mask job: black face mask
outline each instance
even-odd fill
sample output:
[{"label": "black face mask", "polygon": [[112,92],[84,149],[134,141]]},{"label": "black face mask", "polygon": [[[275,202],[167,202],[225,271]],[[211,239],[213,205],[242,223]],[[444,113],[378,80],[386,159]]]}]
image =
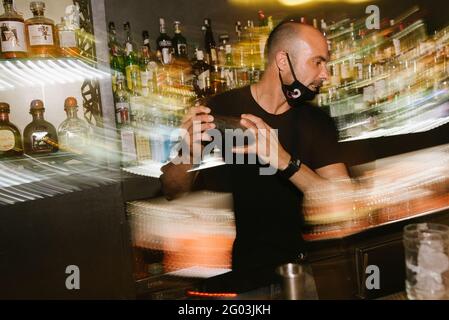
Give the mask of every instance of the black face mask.
[{"label": "black face mask", "polygon": [[318,91],[314,91],[310,89],[299,81],[296,76],[290,59],[288,53],[286,53],[289,65],[294,81],[292,84],[288,85],[284,84],[282,78],[280,70],[279,71],[279,75],[282,86],[282,90],[285,96],[288,103],[291,107],[298,107],[306,101],[313,100],[318,93]]}]

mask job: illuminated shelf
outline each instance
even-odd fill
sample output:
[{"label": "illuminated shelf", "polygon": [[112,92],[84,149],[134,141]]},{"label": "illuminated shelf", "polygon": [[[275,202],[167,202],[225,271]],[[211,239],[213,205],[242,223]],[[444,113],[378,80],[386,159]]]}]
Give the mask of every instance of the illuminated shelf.
[{"label": "illuminated shelf", "polygon": [[129,173],[140,176],[156,178],[159,178],[162,174],[161,168],[164,166],[164,163],[152,161],[146,161],[145,163],[141,165],[123,168],[122,170]]},{"label": "illuminated shelf", "polygon": [[0,60],[0,91],[11,90],[22,88],[36,87],[49,85],[66,84],[80,82],[91,79],[99,80],[110,78],[110,73],[102,71],[90,66],[81,60],[74,58],[57,58],[55,59],[22,59]]},{"label": "illuminated shelf", "polygon": [[0,207],[30,201],[47,198],[51,198],[56,196],[106,185],[120,181],[119,172],[113,170],[105,164],[100,162],[96,162],[87,157],[82,157],[63,152],[48,155],[32,156],[25,155],[21,157],[5,159],[0,162]]}]

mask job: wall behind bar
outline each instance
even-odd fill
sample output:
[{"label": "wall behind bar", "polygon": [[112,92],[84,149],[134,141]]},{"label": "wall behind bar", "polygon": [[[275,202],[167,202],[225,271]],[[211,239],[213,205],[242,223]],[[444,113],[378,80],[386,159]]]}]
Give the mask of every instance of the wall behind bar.
[{"label": "wall behind bar", "polygon": [[192,48],[196,46],[203,46],[203,38],[201,28],[204,18],[208,17],[212,19],[216,42],[218,38],[218,34],[226,32],[231,35],[231,41],[235,40],[234,24],[238,19],[243,23],[249,19],[253,20],[257,24],[257,13],[259,9],[265,10],[266,15],[271,15],[276,19],[281,19],[287,16],[306,16],[310,23],[313,18],[337,21],[347,17],[359,18],[364,16],[366,7],[371,4],[375,4],[379,6],[382,18],[393,18],[415,5],[419,5],[422,9],[430,32],[449,24],[449,16],[447,12],[447,0],[375,0],[359,4],[319,2],[315,1],[311,4],[292,7],[281,6],[276,0],[268,1],[247,1],[248,5],[236,5],[228,0],[192,0],[188,1],[170,0],[106,0],[106,9],[107,21],[115,21],[119,36],[123,40],[123,22],[130,21],[132,25],[135,41],[140,44],[141,40],[141,30],[149,30],[153,49],[155,45],[155,40],[159,33],[159,17],[165,17],[169,35],[173,36],[173,21],[180,20],[183,25],[183,32]]}]

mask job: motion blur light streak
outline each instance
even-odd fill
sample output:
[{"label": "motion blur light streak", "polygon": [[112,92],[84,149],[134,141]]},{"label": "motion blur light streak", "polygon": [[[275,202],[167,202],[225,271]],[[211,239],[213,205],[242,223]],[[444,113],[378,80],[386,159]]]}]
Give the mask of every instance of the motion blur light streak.
[{"label": "motion blur light streak", "polygon": [[15,61],[0,61],[0,86],[0,90],[11,90],[17,87],[26,87],[73,83],[77,81],[83,81],[87,79],[108,79],[111,74],[96,69],[89,66],[81,60],[73,59],[65,59],[64,58],[51,60],[28,60],[24,59]]},{"label": "motion blur light streak", "polygon": [[[336,181],[327,188],[319,187],[306,193],[304,203],[305,226],[303,230],[303,237],[308,241],[339,238],[398,221],[443,210],[449,208],[449,144],[383,159],[352,168],[358,173],[354,181]],[[231,194],[203,191],[190,194],[171,202],[163,198],[128,203],[127,208],[133,233],[133,243],[136,248],[164,251],[164,266],[167,271],[182,270],[186,272],[192,268],[208,268],[217,269],[230,267],[230,254],[235,233],[232,198]]]}]

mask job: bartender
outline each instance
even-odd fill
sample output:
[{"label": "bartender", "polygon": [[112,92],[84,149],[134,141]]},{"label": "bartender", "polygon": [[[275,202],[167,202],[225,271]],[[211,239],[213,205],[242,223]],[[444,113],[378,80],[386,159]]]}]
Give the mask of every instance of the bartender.
[{"label": "bartender", "polygon": [[[251,130],[256,138],[255,146],[263,139],[277,147],[266,150],[254,149],[240,146],[234,149],[235,153],[255,152],[258,157],[257,163],[229,164],[218,169],[220,180],[228,179],[233,196],[236,228],[236,238],[233,246],[232,267],[234,272],[252,274],[254,270],[274,270],[279,265],[304,258],[306,247],[301,235],[303,198],[310,188],[318,188],[339,179],[349,179],[346,167],[341,161],[338,143],[338,133],[332,119],[320,109],[307,103],[315,97],[323,83],[329,77],[327,66],[329,55],[326,38],[316,29],[311,26],[289,20],[281,23],[273,30],[268,39],[266,48],[267,60],[266,69],[259,83],[220,94],[210,99],[205,106],[195,106],[184,120],[184,127],[191,133],[189,143],[192,150],[195,143],[201,144],[201,139],[208,139],[207,131],[215,128],[214,115],[240,117],[242,126]],[[196,174],[187,172],[192,168],[192,164],[178,164],[170,163],[163,167],[161,180],[164,194],[170,199],[191,190],[195,184]],[[273,175],[262,175],[260,167],[268,164],[276,169]],[[201,122],[200,136],[193,133],[193,122]],[[208,169],[201,173],[207,175]]]}]

